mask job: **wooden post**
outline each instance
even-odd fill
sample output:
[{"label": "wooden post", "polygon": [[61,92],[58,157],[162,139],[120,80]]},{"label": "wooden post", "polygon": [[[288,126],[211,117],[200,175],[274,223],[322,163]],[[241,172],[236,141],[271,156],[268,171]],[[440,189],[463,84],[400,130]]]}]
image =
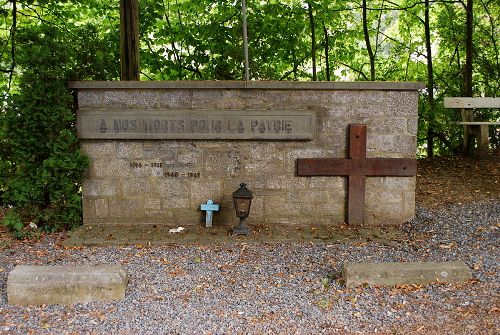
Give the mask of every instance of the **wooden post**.
[{"label": "wooden post", "polygon": [[[474,137],[470,126],[464,124],[463,129],[463,150],[465,155],[469,157],[473,156],[474,148]],[[462,122],[474,122],[473,111],[472,109],[468,109],[462,108],[461,111]]]},{"label": "wooden post", "polygon": [[120,49],[121,53],[120,57],[121,71],[120,79],[124,81],[129,80],[140,80],[140,68],[139,45],[139,30],[138,19],[139,15],[138,6],[138,0],[120,0]]},{"label": "wooden post", "polygon": [[247,20],[247,12],[246,1],[242,0],[242,11],[243,31],[243,35],[244,57],[244,77],[246,81],[249,81],[249,60],[248,45],[248,41]]},{"label": "wooden post", "polygon": [[488,158],[489,148],[489,129],[488,125],[479,125],[479,136],[477,137],[478,155],[480,159],[486,159]]}]

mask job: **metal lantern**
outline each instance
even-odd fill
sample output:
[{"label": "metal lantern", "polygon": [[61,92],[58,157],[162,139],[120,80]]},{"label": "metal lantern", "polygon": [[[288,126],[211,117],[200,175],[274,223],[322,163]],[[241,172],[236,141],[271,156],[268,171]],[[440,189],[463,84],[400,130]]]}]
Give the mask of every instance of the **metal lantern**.
[{"label": "metal lantern", "polygon": [[245,183],[241,183],[240,188],[233,193],[233,201],[235,209],[236,215],[240,220],[240,222],[237,227],[233,230],[233,236],[242,235],[250,235],[251,231],[249,227],[245,224],[244,220],[248,217],[250,210],[251,203],[253,196],[252,192],[247,189]]}]

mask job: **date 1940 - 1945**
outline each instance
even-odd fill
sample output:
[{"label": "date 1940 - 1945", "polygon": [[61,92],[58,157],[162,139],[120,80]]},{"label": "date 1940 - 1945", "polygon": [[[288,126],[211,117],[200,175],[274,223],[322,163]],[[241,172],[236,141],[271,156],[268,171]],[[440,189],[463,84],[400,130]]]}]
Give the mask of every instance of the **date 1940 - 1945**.
[{"label": "date 1940 - 1945", "polygon": [[[177,171],[167,171],[163,172],[163,177],[168,177],[177,178],[181,177],[188,178],[200,178],[201,174],[200,172],[194,172],[180,173]],[[130,167],[133,169],[154,168],[163,168],[163,162],[130,162]]]}]

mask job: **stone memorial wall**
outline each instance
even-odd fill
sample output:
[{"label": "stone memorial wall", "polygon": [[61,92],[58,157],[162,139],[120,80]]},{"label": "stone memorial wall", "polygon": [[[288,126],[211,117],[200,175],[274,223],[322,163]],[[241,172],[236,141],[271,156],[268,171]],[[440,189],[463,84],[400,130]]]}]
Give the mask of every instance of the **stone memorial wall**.
[{"label": "stone memorial wall", "polygon": [[[90,157],[91,163],[83,184],[84,224],[149,224],[194,225],[204,221],[205,215],[199,207],[210,198],[220,205],[220,211],[214,214],[214,223],[231,225],[237,222],[232,202],[232,194],[244,181],[254,194],[248,224],[338,224],[346,221],[346,177],[303,177],[296,175],[297,158],[346,158],[348,125],[352,123],[367,124],[367,157],[396,158],[415,158],[416,148],[418,89],[423,87],[417,83],[359,82],[151,82],[70,82],[69,87],[78,90],[78,134],[83,151]],[[367,177],[366,183],[365,225],[394,225],[413,218],[415,210],[415,177]]]}]

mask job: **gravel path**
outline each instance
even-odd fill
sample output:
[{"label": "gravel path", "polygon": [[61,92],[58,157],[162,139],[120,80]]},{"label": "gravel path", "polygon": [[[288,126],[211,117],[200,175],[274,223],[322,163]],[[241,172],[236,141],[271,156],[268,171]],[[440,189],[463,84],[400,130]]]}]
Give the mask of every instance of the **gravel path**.
[{"label": "gravel path", "polygon": [[[409,236],[408,241],[389,246],[375,243],[353,244],[228,244],[213,246],[110,247],[71,249],[61,247],[61,235],[47,237],[36,243],[16,243],[0,251],[0,334],[255,334],[339,334],[362,333],[399,334],[499,334],[500,307],[499,272],[500,201],[443,207],[434,211],[419,209],[417,219],[405,226]],[[130,278],[125,301],[120,302],[65,306],[9,306],[6,302],[6,282],[8,273],[15,264],[48,265],[84,265],[119,262],[127,268]],[[346,290],[338,279],[338,273],[345,261],[418,261],[464,260],[472,270],[476,280],[461,284],[439,284],[420,287],[374,288],[369,287]]]}]

